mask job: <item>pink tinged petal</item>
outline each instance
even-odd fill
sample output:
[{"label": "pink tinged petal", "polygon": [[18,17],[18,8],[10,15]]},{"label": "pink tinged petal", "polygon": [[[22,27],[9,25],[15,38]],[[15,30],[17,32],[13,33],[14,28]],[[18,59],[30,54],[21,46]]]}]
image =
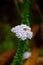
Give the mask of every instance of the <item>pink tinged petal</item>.
[{"label": "pink tinged petal", "polygon": [[27,59],[31,56],[31,52],[24,52],[23,55],[23,60]]},{"label": "pink tinged petal", "polygon": [[33,35],[33,34],[34,33],[31,32],[27,33],[28,40],[29,39],[31,39]]}]

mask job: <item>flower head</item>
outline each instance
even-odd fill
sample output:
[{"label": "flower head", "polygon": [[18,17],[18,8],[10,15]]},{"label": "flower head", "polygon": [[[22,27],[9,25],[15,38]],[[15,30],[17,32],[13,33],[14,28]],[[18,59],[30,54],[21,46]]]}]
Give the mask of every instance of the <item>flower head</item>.
[{"label": "flower head", "polygon": [[31,39],[33,34],[32,35],[31,28],[29,26],[22,24],[17,26],[16,26],[11,29],[12,32],[16,33],[16,36],[22,40],[26,40],[27,38],[30,39]]}]

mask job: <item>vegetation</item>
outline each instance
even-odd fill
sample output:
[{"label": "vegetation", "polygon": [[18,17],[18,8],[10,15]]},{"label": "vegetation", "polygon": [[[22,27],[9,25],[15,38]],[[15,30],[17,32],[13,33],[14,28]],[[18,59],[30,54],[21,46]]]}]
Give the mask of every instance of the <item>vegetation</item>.
[{"label": "vegetation", "polygon": [[[40,43],[41,49],[39,48],[40,51],[40,56],[43,56],[43,44],[41,45],[41,43],[43,43],[43,14],[42,14],[43,12],[41,11],[40,7],[37,6],[37,4],[36,4],[37,2],[35,0],[31,0],[28,2],[29,3],[30,9],[27,7],[28,4],[26,5],[27,8],[28,8],[28,10],[26,8],[23,8],[23,2],[24,2],[24,0],[4,0],[2,1],[2,0],[0,1],[0,57],[2,55],[3,58],[3,53],[7,52],[6,56],[8,53],[9,50],[11,50],[12,53],[13,53],[13,55],[11,55],[11,57],[14,57],[14,53],[13,52],[15,51],[12,52],[12,50],[18,47],[18,43],[19,43],[18,39],[15,37],[14,33],[11,32],[11,29],[14,26],[21,24],[23,22],[23,23],[26,23],[26,24],[29,23],[28,25],[30,25],[31,27],[35,25],[38,24],[40,27],[41,28],[40,37],[41,38],[41,43]],[[21,20],[25,20],[26,21],[27,20],[27,17],[25,15],[27,15],[28,16],[28,20],[27,23]],[[11,58],[12,62],[9,61],[8,65],[10,63],[11,64],[13,61]],[[28,47],[26,47],[26,50],[29,50],[30,51],[30,48],[28,49]],[[3,65],[6,63],[7,61],[5,63],[3,63]],[[28,13],[30,16],[27,15]],[[25,16],[24,18],[22,16]],[[0,65],[1,65],[1,62],[0,62]],[[31,45],[33,45],[33,43]],[[29,10],[31,10],[29,11]],[[25,11],[23,12],[23,11]],[[23,14],[24,13],[24,15]],[[7,58],[7,59],[9,59]],[[2,61],[3,62],[3,60]],[[26,0],[25,0],[26,1]],[[22,19],[23,18],[23,19]],[[28,44],[27,45],[28,45]],[[38,44],[39,45],[39,44]],[[11,53],[10,53],[11,54]],[[13,64],[12,65],[13,65]]]}]

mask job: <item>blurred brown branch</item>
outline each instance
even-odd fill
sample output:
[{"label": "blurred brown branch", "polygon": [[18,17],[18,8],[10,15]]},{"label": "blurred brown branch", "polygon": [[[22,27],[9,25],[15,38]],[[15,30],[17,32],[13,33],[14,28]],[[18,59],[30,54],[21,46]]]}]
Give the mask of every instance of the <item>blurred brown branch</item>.
[{"label": "blurred brown branch", "polygon": [[40,56],[40,58],[39,56],[36,62],[37,63],[43,63],[43,57]]},{"label": "blurred brown branch", "polygon": [[4,65],[7,61],[12,59],[12,58],[15,54],[16,53],[16,49],[11,49],[13,50],[9,50],[0,55],[0,65]]},{"label": "blurred brown branch", "polygon": [[40,26],[36,24],[37,25],[33,25],[32,27],[33,37],[37,34],[38,31]]}]

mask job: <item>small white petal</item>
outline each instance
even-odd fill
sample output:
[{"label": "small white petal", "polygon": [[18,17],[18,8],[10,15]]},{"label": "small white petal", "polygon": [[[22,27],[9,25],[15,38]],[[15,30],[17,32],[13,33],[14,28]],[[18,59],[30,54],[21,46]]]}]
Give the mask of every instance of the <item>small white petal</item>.
[{"label": "small white petal", "polygon": [[24,52],[23,55],[23,60],[27,59],[31,56],[31,52]]},{"label": "small white petal", "polygon": [[29,31],[27,34],[27,38],[30,39],[32,38],[33,34],[33,33]]},{"label": "small white petal", "polygon": [[12,33],[14,31],[15,27],[11,29]]}]

